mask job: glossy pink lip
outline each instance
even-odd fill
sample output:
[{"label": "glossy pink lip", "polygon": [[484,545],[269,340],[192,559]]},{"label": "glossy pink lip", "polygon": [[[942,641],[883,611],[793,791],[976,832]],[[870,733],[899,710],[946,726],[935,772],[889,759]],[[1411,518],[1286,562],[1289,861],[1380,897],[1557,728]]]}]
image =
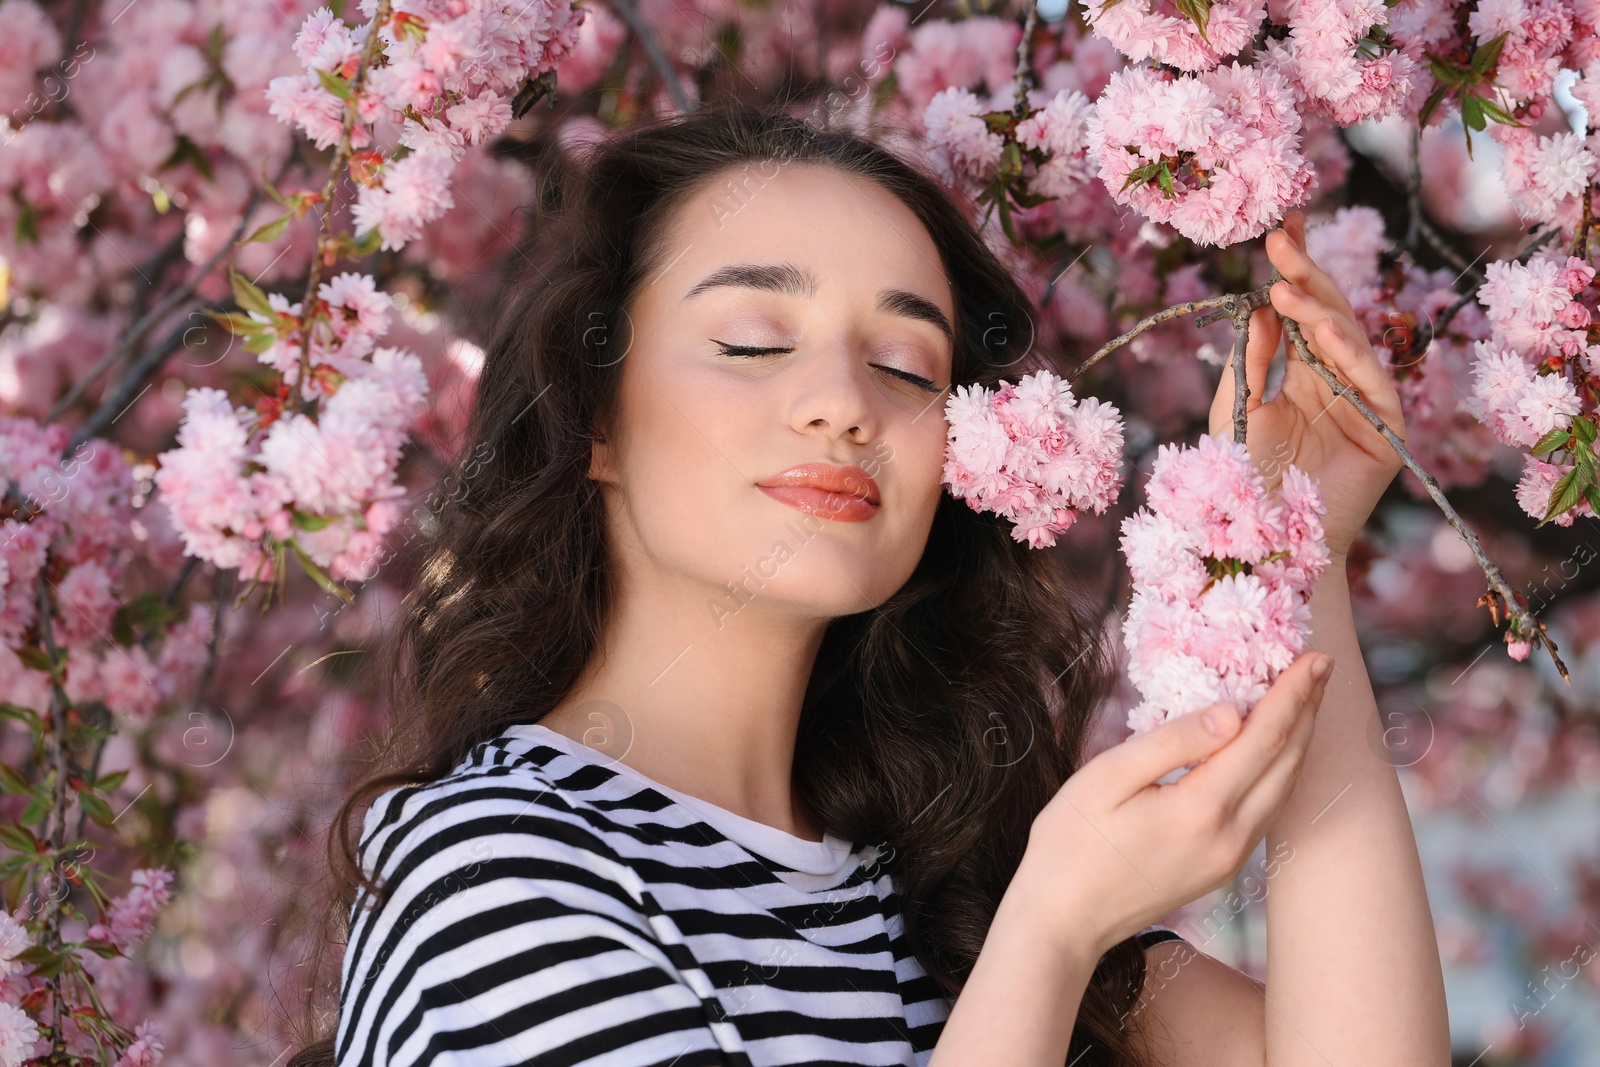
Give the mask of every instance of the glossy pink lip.
[{"label": "glossy pink lip", "polygon": [[860,466],[843,466],[819,462],[797,465],[757,483],[769,496],[807,513],[842,521],[862,521],[876,515],[881,505],[879,490],[873,478]]}]

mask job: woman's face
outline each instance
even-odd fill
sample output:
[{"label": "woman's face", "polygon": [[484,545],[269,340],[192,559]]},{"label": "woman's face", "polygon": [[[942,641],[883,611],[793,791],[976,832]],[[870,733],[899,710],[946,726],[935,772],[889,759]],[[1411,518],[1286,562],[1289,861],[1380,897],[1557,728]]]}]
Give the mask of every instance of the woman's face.
[{"label": "woman's face", "polygon": [[[707,616],[721,628],[750,612],[829,618],[877,606],[905,582],[921,556],[939,498],[947,424],[943,410],[952,374],[954,301],[937,249],[912,210],[876,184],[821,165],[767,162],[717,176],[679,206],[668,230],[664,253],[630,309],[616,422],[595,447],[591,475],[611,488],[607,502],[624,583],[646,581],[705,598]],[[787,471],[798,484],[832,467],[837,484],[767,489]]]}]

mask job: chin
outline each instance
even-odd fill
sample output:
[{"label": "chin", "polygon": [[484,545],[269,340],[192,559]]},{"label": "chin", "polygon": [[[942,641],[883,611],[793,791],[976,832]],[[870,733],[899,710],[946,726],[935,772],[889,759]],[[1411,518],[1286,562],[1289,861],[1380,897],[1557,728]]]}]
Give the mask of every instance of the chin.
[{"label": "chin", "polygon": [[724,578],[721,589],[713,593],[714,613],[725,621],[751,610],[809,617],[837,617],[867,610],[882,603],[898,589],[915,565],[915,560],[887,559],[864,546],[800,541],[795,536],[767,538],[762,549],[746,554],[737,568],[732,565],[733,555],[728,564],[712,572]]}]

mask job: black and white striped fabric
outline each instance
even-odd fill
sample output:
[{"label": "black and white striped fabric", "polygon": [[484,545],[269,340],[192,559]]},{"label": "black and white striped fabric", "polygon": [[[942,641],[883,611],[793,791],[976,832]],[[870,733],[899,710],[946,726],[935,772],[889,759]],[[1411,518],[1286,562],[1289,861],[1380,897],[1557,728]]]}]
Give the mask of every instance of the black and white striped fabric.
[{"label": "black and white striped fabric", "polygon": [[926,1065],[950,1008],[905,943],[899,901],[882,849],[836,838],[808,841],[673,790],[542,725],[520,725],[476,747],[450,777],[381,794],[367,814],[360,847],[363,866],[394,887],[381,908],[357,897],[342,969],[336,1056],[337,1067],[620,1067],[729,1065]]}]

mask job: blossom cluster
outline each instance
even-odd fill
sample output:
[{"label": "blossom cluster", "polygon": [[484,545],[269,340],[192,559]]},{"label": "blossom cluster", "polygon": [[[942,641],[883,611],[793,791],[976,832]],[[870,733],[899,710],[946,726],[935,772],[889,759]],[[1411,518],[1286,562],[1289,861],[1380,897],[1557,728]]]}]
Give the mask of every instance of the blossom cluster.
[{"label": "blossom cluster", "polygon": [[[369,577],[383,538],[399,518],[397,470],[408,428],[424,411],[429,385],[417,355],[396,347],[374,347],[386,329],[391,297],[377,291],[371,277],[346,272],[321,285],[311,317],[312,374],[305,394],[321,396],[315,416],[298,411],[261,413],[234,406],[223,390],[204,386],[188,392],[177,448],[161,454],[155,482],[189,553],[226,568],[240,568],[266,581],[276,572],[272,546],[286,544],[337,579]],[[248,313],[264,345],[258,357],[294,382],[300,358],[300,328],[308,313],[274,294],[251,301],[260,309]]]},{"label": "blossom cluster", "polygon": [[1288,78],[1307,112],[1321,115],[1342,126],[1394,114],[1409,96],[1417,63],[1388,38],[1389,6],[1382,0],[1286,0],[1278,16],[1286,20],[1290,31],[1287,40],[1267,39],[1263,61]]},{"label": "blossom cluster", "polygon": [[977,385],[958,386],[947,400],[945,411],[949,424],[943,479],[951,494],[977,511],[990,511],[1013,522],[1012,538],[1036,548],[1054,545],[1056,535],[1068,529],[1085,508],[1100,513],[1114,500],[1121,486],[1122,419],[1116,407],[1092,397],[1075,398],[1069,383],[1048,371],[1040,370],[992,389]]},{"label": "blossom cluster", "polygon": [[1134,66],[1115,73],[1086,125],[1100,177],[1116,202],[1131,205],[1152,220],[1168,223],[1191,240],[1204,245],[1228,245],[1254,237],[1274,224],[1286,210],[1304,203],[1315,180],[1314,170],[1299,151],[1300,118],[1289,84],[1275,70],[1234,63],[1191,77]]},{"label": "blossom cluster", "polygon": [[1266,7],[1265,0],[1221,0],[1208,5],[1204,30],[1172,0],[1088,0],[1085,16],[1092,28],[1135,62],[1149,60],[1185,71],[1206,70],[1247,48],[1262,22]]},{"label": "blossom cluster", "polygon": [[[1594,516],[1594,442],[1597,428],[1596,385],[1600,370],[1600,345],[1590,343],[1591,308],[1581,298],[1590,291],[1597,271],[1582,258],[1549,256],[1532,258],[1527,264],[1504,260],[1490,264],[1478,294],[1492,326],[1492,337],[1477,343],[1473,375],[1475,412],[1501,442],[1525,452],[1523,473],[1515,492],[1519,505],[1531,516],[1569,527],[1577,516]],[[1558,462],[1540,457],[1562,455]]]},{"label": "blossom cluster", "polygon": [[75,702],[97,701],[133,721],[148,721],[157,708],[185,690],[199,674],[211,638],[212,612],[208,605],[193,605],[185,619],[159,630],[160,648],[154,654],[119,625],[127,560],[138,547],[133,530],[134,475],[119,449],[97,438],[63,459],[70,438],[65,426],[0,415],[0,486],[14,486],[0,521],[0,701],[43,714],[50,708],[50,676],[37,663],[41,576],[50,584],[52,642],[65,654],[65,690]]},{"label": "blossom cluster", "polygon": [[[274,78],[266,91],[272,115],[301,129],[320,149],[335,146],[347,135],[351,150],[367,149],[384,132],[395,132],[401,151],[364,153],[352,171],[361,181],[353,213],[358,233],[378,232],[384,249],[397,249],[420,236],[422,227],[454,206],[449,177],[468,146],[481,144],[504,131],[513,118],[513,100],[527,79],[550,69],[574,50],[586,10],[566,0],[509,3],[498,0],[402,0],[392,6],[394,16],[373,31],[371,22],[352,28],[325,6],[306,19],[294,43],[304,74]],[[371,70],[360,67],[369,32],[377,32]],[[371,20],[376,13],[376,0],[365,0],[360,9]]]},{"label": "blossom cluster", "polygon": [[1148,506],[1123,521],[1121,543],[1135,587],[1123,628],[1129,676],[1143,699],[1128,712],[1127,726],[1137,734],[1216,702],[1231,703],[1244,715],[1263,695],[1274,677],[1296,657],[1309,635],[1309,597],[1329,560],[1320,519],[1326,509],[1313,479],[1292,465],[1284,466],[1280,486],[1269,491],[1243,443],[1204,434],[1195,447],[1160,445],[1147,486]]}]

